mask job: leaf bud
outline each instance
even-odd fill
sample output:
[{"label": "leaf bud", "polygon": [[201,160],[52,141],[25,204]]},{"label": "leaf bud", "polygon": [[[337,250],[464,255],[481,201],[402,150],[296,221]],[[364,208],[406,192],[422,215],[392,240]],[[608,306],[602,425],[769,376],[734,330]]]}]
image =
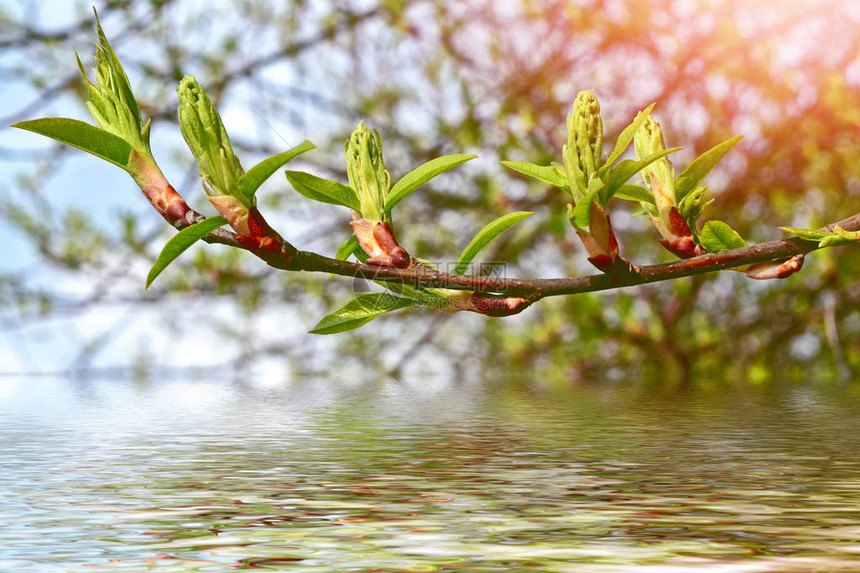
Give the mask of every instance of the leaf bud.
[{"label": "leaf bud", "polygon": [[206,93],[193,77],[187,75],[180,83],[177,89],[179,100],[179,121],[181,132],[198,164],[206,193],[211,196],[229,196],[234,198],[247,209],[253,206],[252,200],[240,192],[239,184],[243,171],[235,154],[218,112]]},{"label": "leaf bud", "polygon": [[384,221],[384,199],[390,188],[390,176],[384,165],[382,154],[382,140],[378,132],[370,130],[361,121],[354,131],[345,146],[347,170],[350,185],[359,197],[362,218],[374,221]]},{"label": "leaf bud", "polygon": [[574,199],[579,200],[587,193],[589,182],[596,173],[601,163],[603,139],[603,127],[599,103],[592,90],[579,92],[567,119],[568,137],[567,144],[563,147],[564,162]]},{"label": "leaf bud", "polygon": [[89,80],[80,59],[76,60],[88,94],[87,108],[100,128],[123,139],[138,151],[149,153],[148,132],[148,124],[143,124],[139,107],[131,89],[128,78],[100,25],[96,14],[98,38],[97,48],[95,56],[96,64],[95,71],[96,83]]},{"label": "leaf bud", "polygon": [[[670,161],[665,156],[651,163],[642,169],[642,175],[647,185],[653,193],[658,211],[663,222],[668,222],[670,208],[676,207],[675,183],[674,170]],[[634,149],[636,159],[640,161],[666,149],[661,129],[659,123],[649,115],[634,135]]]}]

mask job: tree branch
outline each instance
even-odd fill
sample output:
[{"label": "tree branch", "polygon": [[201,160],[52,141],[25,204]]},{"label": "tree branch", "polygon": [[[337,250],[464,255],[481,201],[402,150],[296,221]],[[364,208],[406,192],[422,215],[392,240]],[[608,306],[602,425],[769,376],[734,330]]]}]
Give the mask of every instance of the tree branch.
[{"label": "tree branch", "polygon": [[[796,237],[781,239],[737,249],[708,254],[668,263],[645,266],[633,265],[631,273],[620,275],[602,274],[568,278],[542,279],[526,279],[470,276],[446,274],[421,265],[408,269],[390,268],[339,260],[315,253],[297,250],[275,233],[272,238],[281,245],[280,258],[269,253],[266,257],[238,241],[232,232],[220,229],[205,237],[205,242],[225,244],[254,252],[273,267],[288,271],[324,272],[335,275],[404,283],[414,286],[481,292],[520,297],[532,303],[546,297],[568,295],[627,287],[709,273],[756,263],[782,260],[798,255],[804,255],[820,248],[817,243]],[[828,225],[822,231],[832,231],[837,225],[848,231],[860,231],[860,213]],[[167,219],[172,224],[180,228],[203,219],[202,215],[190,209],[179,221]]]}]

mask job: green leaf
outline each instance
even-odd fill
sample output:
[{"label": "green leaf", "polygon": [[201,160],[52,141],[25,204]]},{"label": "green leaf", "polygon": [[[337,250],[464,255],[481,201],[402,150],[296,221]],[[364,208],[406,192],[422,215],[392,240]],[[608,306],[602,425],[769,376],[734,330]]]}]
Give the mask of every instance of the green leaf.
[{"label": "green leaf", "polygon": [[[580,201],[576,203],[572,210],[569,210],[569,220],[576,230],[584,230],[588,229],[590,217],[590,210],[591,204],[598,195],[603,186],[599,179],[595,179],[591,182],[589,191]],[[601,185],[594,184],[599,181]]]},{"label": "green leaf", "polygon": [[780,227],[780,229],[788,233],[792,233],[802,239],[817,242],[820,248],[828,247],[856,244],[860,239],[860,233],[847,231],[837,225],[832,232],[803,229],[791,227]]},{"label": "green leaf", "polygon": [[499,235],[518,222],[534,213],[529,212],[514,212],[502,216],[481,229],[461,253],[457,265],[452,274],[462,274],[473,260],[477,254]]},{"label": "green leaf", "polygon": [[149,273],[146,282],[147,289],[155,279],[165,268],[193,244],[204,237],[217,228],[227,223],[226,219],[221,216],[214,216],[185,228],[179,232],[169,240],[162,250]]},{"label": "green leaf", "polygon": [[333,334],[358,328],[385,313],[411,306],[416,303],[410,299],[397,297],[388,293],[372,293],[358,296],[340,309],[323,318],[310,333],[317,334]]},{"label": "green leaf", "polygon": [[678,209],[682,217],[686,222],[697,242],[701,243],[700,236],[697,231],[697,222],[702,215],[706,207],[713,203],[714,199],[705,200],[706,187],[697,187],[683,198],[678,205]]},{"label": "green leaf", "polygon": [[679,202],[684,196],[695,188],[740,140],[744,136],[740,135],[729,139],[719,144],[702,154],[691,162],[678,177],[676,183],[676,198]]},{"label": "green leaf", "polygon": [[295,171],[286,171],[287,178],[296,191],[311,199],[326,203],[345,206],[356,211],[360,210],[359,200],[353,189],[336,181],[321,178],[307,173]]},{"label": "green leaf", "polygon": [[646,189],[638,185],[628,184],[623,184],[615,191],[614,196],[620,199],[639,202],[642,203],[648,203],[652,205],[656,205],[653,195]]},{"label": "green leaf", "polygon": [[716,252],[729,250],[746,247],[749,244],[735,231],[727,224],[718,220],[713,220],[706,223],[701,234],[702,243],[706,250],[710,252]]},{"label": "green leaf", "polygon": [[357,239],[353,233],[349,238],[342,242],[338,247],[335,258],[338,260],[347,260],[349,256],[355,253],[364,253],[360,246]]},{"label": "green leaf", "polygon": [[385,198],[384,207],[385,214],[389,215],[395,205],[417,189],[435,177],[465,162],[476,158],[478,156],[466,154],[452,154],[433,159],[417,167],[402,177],[391,189]]},{"label": "green leaf", "polygon": [[568,182],[567,177],[558,171],[553,165],[547,166],[541,166],[533,163],[525,162],[504,161],[500,162],[505,166],[521,173],[557,187],[569,193],[570,189]]},{"label": "green leaf", "polygon": [[817,242],[831,235],[831,233],[822,231],[810,230],[791,227],[778,227],[785,232],[793,234],[802,239]]},{"label": "green leaf", "polygon": [[635,175],[652,163],[683,148],[677,147],[660,151],[640,160],[628,159],[621,162],[612,168],[609,183],[610,188],[614,187],[618,187],[629,181]]},{"label": "green leaf", "polygon": [[315,145],[306,140],[285,152],[265,159],[250,169],[240,177],[239,185],[241,193],[249,199],[253,198],[255,193],[262,183],[266,180],[278,169],[299,155],[315,148]]},{"label": "green leaf", "polygon": [[640,160],[627,159],[612,168],[609,179],[608,192],[601,195],[601,203],[605,205],[612,196],[616,193],[618,189],[633,177],[637,173],[652,163],[668,155],[681,149],[682,148],[673,148],[660,151]]},{"label": "green leaf", "polygon": [[822,239],[819,243],[820,248],[851,245],[856,245],[860,240],[860,232],[847,231],[840,226],[836,225],[833,229],[832,233]]},{"label": "green leaf", "polygon": [[113,134],[81,121],[67,118],[44,118],[20,122],[11,126],[40,134],[85,151],[127,170],[132,147],[128,142]]},{"label": "green leaf", "polygon": [[635,135],[639,128],[649,116],[655,105],[654,102],[645,109],[639,112],[635,118],[620,134],[613,150],[605,161],[604,166],[611,166],[624,152],[633,140]]}]

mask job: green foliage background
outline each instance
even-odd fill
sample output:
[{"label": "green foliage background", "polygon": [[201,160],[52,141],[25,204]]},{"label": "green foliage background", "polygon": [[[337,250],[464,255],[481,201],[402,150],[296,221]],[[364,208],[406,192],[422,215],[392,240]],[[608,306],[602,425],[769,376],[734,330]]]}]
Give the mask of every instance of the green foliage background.
[{"label": "green foliage background", "polygon": [[[467,241],[487,222],[510,210],[537,213],[500,239],[484,260],[505,261],[508,276],[571,276],[593,272],[567,223],[564,194],[505,170],[498,161],[558,161],[569,107],[578,90],[593,88],[601,100],[609,140],[652,100],[669,145],[686,148],[672,158],[679,169],[698,154],[737,133],[746,136],[709,181],[716,200],[705,216],[726,221],[752,242],[779,238],[778,225],[813,228],[860,211],[860,11],[849,2],[696,1],[382,0],[377,2],[224,0],[215,8],[188,0],[98,3],[102,23],[128,73],[146,115],[154,117],[153,154],[174,166],[168,177],[195,207],[208,213],[190,156],[183,148],[176,123],[175,84],[186,74],[195,75],[217,102],[239,156],[260,159],[310,138],[320,149],[304,155],[302,169],[346,182],[342,144],[360,118],[384,136],[386,164],[395,180],[417,165],[441,154],[474,153],[480,158],[438,178],[398,207],[398,239],[416,256],[453,264]],[[62,280],[44,284],[15,269],[0,275],[0,310],[7,335],[61,313],[81,315],[99,305],[144,306],[163,313],[162,345],[193,335],[218,346],[217,353],[238,370],[269,360],[298,375],[362,364],[368,373],[407,373],[446,368],[461,376],[486,376],[511,382],[590,383],[625,380],[703,384],[846,380],[860,372],[860,249],[831,249],[809,256],[801,272],[784,281],[755,282],[731,272],[620,291],[546,300],[511,320],[410,311],[381,318],[360,331],[321,342],[304,334],[324,313],[347,302],[357,285],[344,279],[273,272],[251,256],[215,246],[196,246],[144,292],[144,276],[171,231],[146,206],[132,183],[100,193],[81,180],[62,180],[74,190],[73,199],[59,202],[46,190],[69,161],[97,161],[71,150],[28,142],[28,152],[6,149],[2,157],[10,166],[0,189],[0,218],[39,255],[39,265],[88,287],[65,292]],[[81,107],[78,118],[86,118],[73,51],[90,67],[94,26],[89,6],[80,5],[75,23],[58,31],[0,10],[5,83],[29,88],[31,96],[3,113],[3,124],[46,115],[61,105]],[[295,246],[332,255],[350,230],[343,211],[307,201],[276,176],[258,195],[264,215]],[[625,256],[638,264],[668,260],[652,227],[623,206],[611,214]],[[170,367],[149,341],[141,344],[139,365],[145,369]],[[106,347],[107,337],[82,341],[82,365]],[[130,356],[113,356],[116,365],[134,365]]]}]

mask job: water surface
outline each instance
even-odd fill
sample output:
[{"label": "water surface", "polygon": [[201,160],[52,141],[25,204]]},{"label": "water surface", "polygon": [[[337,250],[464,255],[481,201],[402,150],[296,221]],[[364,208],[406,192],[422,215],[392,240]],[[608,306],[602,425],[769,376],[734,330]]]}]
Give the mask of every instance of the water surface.
[{"label": "water surface", "polygon": [[127,381],[9,380],[0,381],[0,571],[31,572],[153,571],[158,572],[259,570],[381,572],[440,571],[682,572],[687,571],[860,571],[860,399],[848,390],[830,394],[801,389],[767,392],[756,390],[661,395],[633,389],[575,389],[565,392],[505,389],[474,383],[383,382],[363,385],[321,380],[264,387],[248,383],[180,380],[138,385]]}]

